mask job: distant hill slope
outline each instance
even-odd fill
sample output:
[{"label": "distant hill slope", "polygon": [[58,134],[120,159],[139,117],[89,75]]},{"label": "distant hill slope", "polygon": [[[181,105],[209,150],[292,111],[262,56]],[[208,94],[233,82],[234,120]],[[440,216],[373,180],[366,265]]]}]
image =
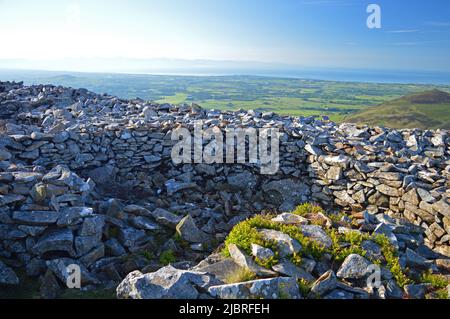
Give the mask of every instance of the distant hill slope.
[{"label": "distant hill slope", "polygon": [[344,119],[345,122],[350,122],[371,125],[381,125],[394,128],[410,128],[433,129],[441,128],[450,129],[450,94],[436,89],[433,90],[412,94],[372,107],[349,116]]}]

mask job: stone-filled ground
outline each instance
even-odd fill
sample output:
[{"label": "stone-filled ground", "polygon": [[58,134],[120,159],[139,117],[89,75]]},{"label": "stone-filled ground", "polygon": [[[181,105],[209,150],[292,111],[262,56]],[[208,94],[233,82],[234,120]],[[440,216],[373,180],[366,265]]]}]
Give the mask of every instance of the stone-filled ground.
[{"label": "stone-filled ground", "polygon": [[[9,297],[31,278],[40,297],[51,298],[68,295],[64,288],[69,264],[81,265],[83,293],[115,289],[119,298],[441,298],[447,297],[450,250],[450,210],[449,206],[450,138],[447,131],[396,130],[347,124],[338,125],[325,119],[287,117],[255,111],[218,112],[205,110],[194,104],[177,106],[140,100],[125,100],[84,90],[45,85],[25,86],[21,83],[0,82],[0,296]],[[261,175],[257,164],[174,164],[171,159],[173,129],[181,126],[193,130],[195,120],[203,120],[205,128],[266,127],[278,128],[280,132],[280,171],[273,175]],[[378,265],[381,270],[381,286],[367,287],[370,265]],[[325,209],[315,205],[301,204],[313,201]]]}]

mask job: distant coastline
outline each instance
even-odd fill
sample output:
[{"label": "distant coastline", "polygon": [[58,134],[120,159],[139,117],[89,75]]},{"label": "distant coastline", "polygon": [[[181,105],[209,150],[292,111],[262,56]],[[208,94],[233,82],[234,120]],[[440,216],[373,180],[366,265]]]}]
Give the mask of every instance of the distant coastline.
[{"label": "distant coastline", "polygon": [[42,77],[42,75],[49,76],[55,76],[76,74],[141,75],[192,76],[260,76],[274,78],[288,78],[329,81],[346,82],[372,83],[421,84],[450,85],[450,73],[434,71],[381,70],[363,69],[312,68],[306,68],[302,69],[296,68],[234,68],[206,67],[154,68],[148,69],[144,68],[140,69],[118,70],[104,70],[83,71],[64,70],[63,66],[60,70],[50,70],[11,68],[5,68],[0,65],[0,79],[8,80],[8,77],[22,75]]}]

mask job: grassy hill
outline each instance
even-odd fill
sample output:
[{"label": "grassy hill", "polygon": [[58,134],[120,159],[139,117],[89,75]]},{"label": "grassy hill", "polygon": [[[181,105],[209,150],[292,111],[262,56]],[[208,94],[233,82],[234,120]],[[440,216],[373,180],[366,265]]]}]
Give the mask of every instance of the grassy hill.
[{"label": "grassy hill", "polygon": [[433,129],[441,128],[450,129],[450,94],[436,89],[423,92],[407,95],[358,112],[345,118],[344,121],[349,122],[372,125],[380,125],[395,128],[410,128]]}]

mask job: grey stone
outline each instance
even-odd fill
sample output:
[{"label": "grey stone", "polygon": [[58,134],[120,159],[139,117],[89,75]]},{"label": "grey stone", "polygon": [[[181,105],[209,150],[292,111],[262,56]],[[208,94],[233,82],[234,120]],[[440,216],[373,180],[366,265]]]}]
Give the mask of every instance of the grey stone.
[{"label": "grey stone", "polygon": [[315,279],[312,275],[305,270],[300,267],[298,267],[289,261],[285,259],[283,259],[277,264],[272,267],[273,270],[282,275],[295,278],[298,279],[303,279],[309,282],[314,281]]},{"label": "grey stone", "polygon": [[111,238],[105,242],[105,248],[107,255],[118,256],[116,257],[126,255],[126,251],[125,249],[116,238]]},{"label": "grey stone", "polygon": [[161,229],[161,227],[157,224],[148,218],[143,216],[134,216],[130,218],[130,224],[134,227],[138,229],[147,230],[152,231]]},{"label": "grey stone", "polygon": [[265,201],[273,204],[278,206],[279,210],[285,212],[294,210],[296,206],[306,201],[310,193],[310,188],[304,183],[291,179],[285,179],[283,180],[278,180],[263,184],[262,189],[265,193]]},{"label": "grey stone", "polygon": [[5,285],[17,285],[19,284],[19,280],[17,276],[13,270],[10,267],[6,266],[0,259],[0,284]]},{"label": "grey stone", "polygon": [[251,189],[255,187],[257,183],[256,177],[252,174],[248,172],[245,172],[233,175],[227,177],[227,181],[230,186],[237,189]]},{"label": "grey stone", "polygon": [[186,183],[178,182],[173,179],[169,180],[165,183],[168,195],[172,195],[180,191],[184,190],[199,187],[194,183]]},{"label": "grey stone", "polygon": [[262,236],[265,240],[270,240],[275,241],[278,248],[279,249],[279,253],[281,257],[285,257],[292,254],[300,252],[302,248],[301,244],[296,240],[291,238],[290,236],[282,232],[268,229],[264,229],[259,231]]},{"label": "grey stone", "polygon": [[11,153],[7,152],[6,150],[0,149],[0,161],[6,161],[10,160],[12,156]]},{"label": "grey stone", "polygon": [[372,260],[382,260],[383,258],[383,256],[381,248],[379,245],[370,240],[366,240],[361,243],[361,248],[365,250],[366,252],[366,257],[367,257]]},{"label": "grey stone", "polygon": [[336,276],[332,270],[329,270],[317,279],[313,284],[311,288],[311,292],[317,295],[321,296],[330,291],[334,290],[337,286],[337,280]]},{"label": "grey stone", "polygon": [[182,217],[169,212],[169,211],[165,210],[161,208],[156,208],[151,214],[156,221],[161,224],[170,228],[171,228],[175,229],[182,219]]},{"label": "grey stone", "polygon": [[8,205],[15,203],[21,202],[25,201],[26,197],[22,195],[16,194],[9,194],[5,195],[0,195],[0,207]]},{"label": "grey stone", "polygon": [[325,247],[325,248],[329,248],[332,244],[332,240],[331,239],[328,235],[320,226],[312,225],[303,225],[299,227],[301,227],[302,233],[305,236],[319,243]]},{"label": "grey stone", "polygon": [[96,236],[101,238],[103,230],[105,226],[105,217],[102,215],[95,215],[93,216],[84,218],[79,235],[82,236]]},{"label": "grey stone", "polygon": [[244,268],[249,270],[259,276],[266,277],[276,276],[277,273],[260,266],[253,261],[251,257],[245,254],[246,253],[234,244],[228,245],[228,250],[232,259],[233,259],[236,264]]},{"label": "grey stone", "polygon": [[148,239],[146,235],[145,231],[136,229],[131,227],[128,227],[124,228],[120,228],[119,231],[119,239],[124,246],[128,248],[133,248],[143,243],[144,241]]},{"label": "grey stone", "polygon": [[271,219],[274,221],[283,224],[292,225],[296,225],[307,224],[308,222],[309,221],[305,218],[301,216],[289,213],[283,213]]},{"label": "grey stone", "polygon": [[433,196],[426,190],[418,187],[417,192],[420,198],[424,201],[428,203],[432,203],[436,201],[435,200]]},{"label": "grey stone", "polygon": [[404,290],[408,297],[412,299],[424,299],[425,297],[426,290],[425,285],[421,284],[412,284],[408,285],[405,285]]},{"label": "grey stone", "polygon": [[337,277],[345,279],[359,279],[365,277],[368,273],[368,267],[372,264],[368,260],[361,256],[356,254],[350,254],[344,261],[340,267],[337,273]]},{"label": "grey stone", "polygon": [[33,252],[39,255],[49,252],[56,251],[65,251],[71,256],[75,257],[75,252],[73,248],[73,234],[71,230],[67,229],[60,229],[52,231],[40,238],[36,244],[32,249]]},{"label": "grey stone", "polygon": [[389,298],[398,299],[402,299],[403,297],[403,292],[396,282],[397,281],[390,279],[392,280],[389,280],[386,286],[386,294]]},{"label": "grey stone", "polygon": [[271,249],[263,247],[259,245],[255,244],[251,244],[252,252],[252,254],[254,257],[264,261],[269,260],[269,259],[274,257],[275,255],[273,251]]},{"label": "grey stone", "polygon": [[92,180],[94,180],[96,184],[103,185],[107,185],[115,182],[117,173],[117,169],[113,166],[109,165],[105,165],[105,166],[100,167],[90,170],[87,174],[88,177],[92,178]]},{"label": "grey stone", "polygon": [[209,263],[203,264],[202,262],[191,270],[195,271],[207,273],[213,275],[218,279],[222,281],[227,281],[229,277],[235,274],[235,273],[243,271],[244,269],[236,263],[232,258],[227,258],[214,262],[210,264]]},{"label": "grey stone", "polygon": [[80,278],[82,286],[92,284],[99,284],[99,280],[92,274],[88,270],[84,265],[80,263],[73,259],[67,258],[61,258],[57,259],[54,259],[46,261],[47,268],[52,271],[55,276],[63,283],[67,283],[70,278],[69,276],[72,274],[71,267],[77,266],[80,268],[81,274]]},{"label": "grey stone", "polygon": [[80,236],[75,238],[75,248],[78,256],[80,257],[86,254],[90,251],[97,247],[101,244],[101,242],[98,236]]},{"label": "grey stone", "polygon": [[209,294],[215,298],[226,299],[301,299],[302,297],[299,291],[299,287],[295,278],[289,278],[277,277],[277,278],[253,280],[241,283],[216,286],[213,286],[208,289]]},{"label": "grey stone", "polygon": [[151,212],[147,209],[141,206],[135,205],[128,205],[123,208],[123,210],[124,212],[135,215],[140,216],[148,217],[152,216]]},{"label": "grey stone", "polygon": [[354,294],[342,289],[335,289],[323,297],[323,299],[340,300],[354,299]]},{"label": "grey stone", "polygon": [[424,270],[426,270],[430,268],[431,264],[428,260],[416,253],[414,251],[409,248],[407,248],[405,253],[406,259],[406,263],[408,266]]},{"label": "grey stone", "polygon": [[205,290],[210,286],[220,284],[220,281],[205,273],[195,272],[176,269],[169,265],[153,273],[142,274],[138,271],[131,272],[120,284],[116,290],[118,299],[196,299],[200,295],[199,290]]},{"label": "grey stone", "polygon": [[177,233],[185,240],[191,243],[200,243],[205,244],[210,242],[210,237],[196,226],[195,222],[191,216],[187,215],[182,219],[176,227]]},{"label": "grey stone", "polygon": [[17,211],[13,213],[13,219],[20,223],[24,224],[33,225],[46,225],[56,223],[56,222],[60,215],[58,212],[52,211]]},{"label": "grey stone", "polygon": [[80,224],[83,222],[83,218],[94,215],[93,214],[93,209],[89,207],[66,207],[60,210],[60,214],[57,221],[57,225],[61,227],[67,226],[71,226]]}]

